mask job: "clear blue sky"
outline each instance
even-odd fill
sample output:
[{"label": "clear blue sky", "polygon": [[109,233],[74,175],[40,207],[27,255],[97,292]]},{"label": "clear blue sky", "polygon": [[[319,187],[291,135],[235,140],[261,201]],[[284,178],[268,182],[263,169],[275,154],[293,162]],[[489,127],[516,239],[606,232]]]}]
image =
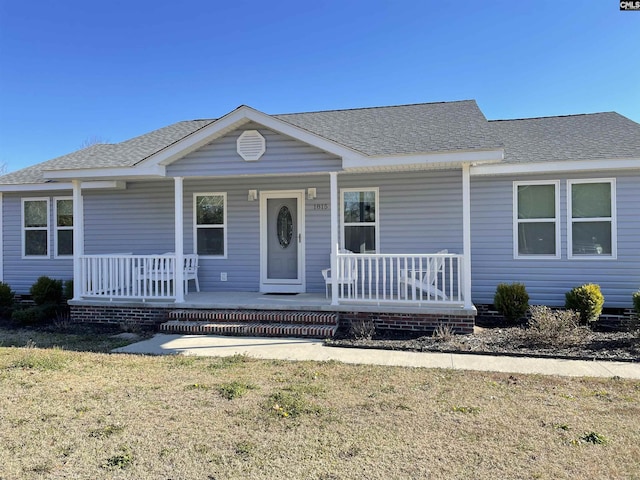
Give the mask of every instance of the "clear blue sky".
[{"label": "clear blue sky", "polygon": [[620,12],[618,0],[525,1],[455,0],[281,1],[180,1],[0,0],[0,159],[11,171],[76,150],[94,135],[113,144],[180,120],[219,117],[244,103],[267,113],[279,113],[469,99],[476,99],[488,119],[515,118],[609,111],[616,111],[640,123],[640,12]]}]

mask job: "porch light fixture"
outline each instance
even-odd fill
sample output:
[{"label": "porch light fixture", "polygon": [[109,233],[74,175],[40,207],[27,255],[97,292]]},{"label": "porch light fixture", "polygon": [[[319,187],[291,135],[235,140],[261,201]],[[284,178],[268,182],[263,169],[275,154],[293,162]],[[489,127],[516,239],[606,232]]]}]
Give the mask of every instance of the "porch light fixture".
[{"label": "porch light fixture", "polygon": [[310,201],[311,200],[315,199],[317,195],[316,188],[308,188],[307,193],[307,197]]},{"label": "porch light fixture", "polygon": [[247,200],[250,201],[256,201],[258,197],[257,190],[249,190]]}]

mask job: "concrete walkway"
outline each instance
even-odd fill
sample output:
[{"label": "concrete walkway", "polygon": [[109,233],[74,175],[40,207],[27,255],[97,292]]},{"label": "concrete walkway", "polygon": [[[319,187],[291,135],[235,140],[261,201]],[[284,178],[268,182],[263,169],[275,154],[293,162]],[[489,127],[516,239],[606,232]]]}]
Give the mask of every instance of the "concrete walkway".
[{"label": "concrete walkway", "polygon": [[150,339],[113,350],[118,353],[155,354],[178,354],[208,356],[229,356],[237,354],[245,354],[251,357],[264,359],[305,360],[323,361],[334,360],[346,363],[431,368],[447,368],[467,370],[570,376],[603,377],[615,377],[640,379],[640,363],[529,358],[516,357],[422,352],[410,352],[370,349],[331,347],[323,346],[323,340],[286,338],[227,337],[221,336],[157,334]]}]

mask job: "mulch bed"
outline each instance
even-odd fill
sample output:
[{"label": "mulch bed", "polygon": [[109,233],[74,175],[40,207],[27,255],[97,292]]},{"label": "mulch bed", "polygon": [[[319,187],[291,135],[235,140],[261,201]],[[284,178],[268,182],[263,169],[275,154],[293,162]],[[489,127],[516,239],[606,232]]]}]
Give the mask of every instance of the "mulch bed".
[{"label": "mulch bed", "polygon": [[345,347],[370,348],[411,351],[486,354],[560,358],[571,359],[602,360],[640,362],[640,334],[636,332],[608,332],[586,331],[576,340],[553,345],[542,343],[531,339],[527,334],[526,328],[522,326],[508,327],[476,327],[474,335],[454,335],[450,338],[433,336],[418,336],[390,331],[377,333],[370,339],[359,339],[349,338],[347,334],[340,335],[334,339],[327,341],[327,345]]}]

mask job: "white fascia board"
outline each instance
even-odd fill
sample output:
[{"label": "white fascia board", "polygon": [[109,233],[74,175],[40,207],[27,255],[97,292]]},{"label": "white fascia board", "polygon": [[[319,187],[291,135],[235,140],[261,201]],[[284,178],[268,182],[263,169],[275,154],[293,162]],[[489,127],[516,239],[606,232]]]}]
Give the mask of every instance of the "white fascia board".
[{"label": "white fascia board", "polygon": [[91,168],[80,169],[54,170],[43,171],[44,178],[51,179],[112,179],[116,178],[125,180],[130,178],[149,177],[164,177],[166,169],[162,166],[149,166],[144,168],[132,167],[103,168],[89,169]]},{"label": "white fascia board", "polygon": [[[72,190],[72,182],[55,183],[24,184],[8,185],[0,185],[0,192],[26,192],[49,191],[55,191]],[[82,183],[81,189],[126,189],[126,182],[122,181],[86,181]]]},{"label": "white fascia board", "polygon": [[384,156],[376,157],[362,157],[357,158],[351,157],[343,158],[343,167],[345,170],[378,167],[389,167],[411,165],[424,165],[453,163],[457,164],[468,163],[472,164],[501,162],[504,157],[504,149],[495,149],[497,150],[436,153],[414,155]]},{"label": "white fascia board", "polygon": [[471,166],[471,176],[492,175],[536,174],[544,173],[565,172],[581,172],[632,169],[640,169],[640,158],[632,158],[630,159],[612,159],[569,161],[554,161],[514,164],[487,165]]},{"label": "white fascia board", "polygon": [[138,166],[167,165],[210,142],[243,124],[252,121],[272,130],[291,137],[339,157],[364,157],[360,153],[300,128],[246,106],[242,106],[194,133],[141,162]]}]

